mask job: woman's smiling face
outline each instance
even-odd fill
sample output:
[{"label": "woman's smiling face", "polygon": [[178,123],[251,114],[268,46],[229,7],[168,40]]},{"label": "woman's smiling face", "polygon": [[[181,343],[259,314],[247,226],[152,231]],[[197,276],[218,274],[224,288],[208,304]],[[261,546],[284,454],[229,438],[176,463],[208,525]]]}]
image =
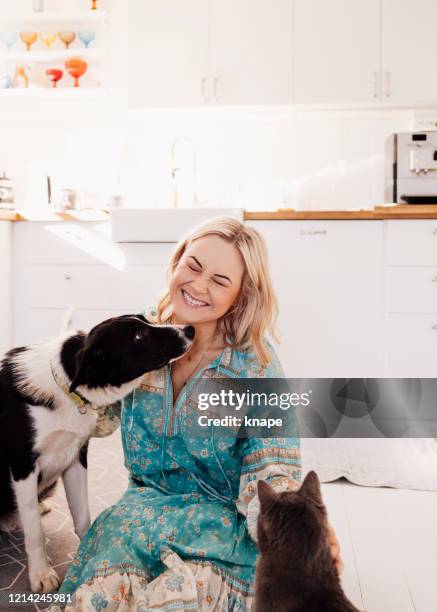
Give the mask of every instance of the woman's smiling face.
[{"label": "woman's smiling face", "polygon": [[241,285],[244,273],[244,264],[240,254],[236,247],[217,235],[209,235],[197,239],[190,244],[182,256],[171,278],[169,290],[174,312],[178,321],[192,324],[217,320],[227,312],[237,298]]}]

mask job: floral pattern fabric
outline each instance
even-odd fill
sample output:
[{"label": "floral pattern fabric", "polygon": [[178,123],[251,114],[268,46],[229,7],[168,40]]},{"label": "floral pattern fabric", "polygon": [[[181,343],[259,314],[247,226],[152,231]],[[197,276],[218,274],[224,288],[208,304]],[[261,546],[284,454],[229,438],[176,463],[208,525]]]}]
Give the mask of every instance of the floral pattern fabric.
[{"label": "floral pattern fabric", "polygon": [[300,445],[297,431],[293,432],[294,437],[269,439],[251,438],[244,439],[209,436],[191,437],[185,425],[188,410],[193,401],[196,383],[200,376],[216,378],[284,377],[282,369],[273,350],[273,359],[267,368],[261,369],[253,353],[236,351],[228,347],[206,368],[190,381],[174,403],[169,366],[145,375],[140,388],[122,400],[121,430],[126,466],[131,474],[128,489],[119,501],[102,512],[85,535],[61,587],[61,592],[73,594],[72,602],[65,610],[108,612],[164,610],[250,610],[253,596],[253,581],[257,555],[256,522],[259,509],[256,493],[256,481],[266,479],[278,490],[298,488],[301,477]]}]

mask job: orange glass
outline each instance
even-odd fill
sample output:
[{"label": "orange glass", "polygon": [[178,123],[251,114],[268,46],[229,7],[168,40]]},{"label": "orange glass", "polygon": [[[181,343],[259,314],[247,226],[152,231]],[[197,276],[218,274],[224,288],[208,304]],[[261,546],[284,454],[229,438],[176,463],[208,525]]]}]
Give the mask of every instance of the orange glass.
[{"label": "orange glass", "polygon": [[92,0],[92,5],[91,10],[97,10],[97,0]]},{"label": "orange glass", "polygon": [[79,87],[79,80],[85,73],[87,69],[87,63],[79,58],[71,58],[65,62],[65,66],[69,74],[73,77],[75,81],[74,83],[74,87]]},{"label": "orange glass", "polygon": [[30,51],[33,44],[36,42],[37,38],[37,32],[31,31],[22,31],[19,33],[21,39],[26,46],[27,51]]},{"label": "orange glass", "polygon": [[76,33],[72,31],[61,31],[59,32],[58,33],[59,38],[64,44],[66,49],[68,49],[70,44],[73,43],[76,38]]},{"label": "orange glass", "polygon": [[50,85],[51,88],[56,88],[57,86],[57,82],[61,79],[63,75],[63,71],[59,69],[47,69],[46,72]]},{"label": "orange glass", "polygon": [[40,35],[41,40],[45,46],[45,47],[50,48],[51,48],[56,41],[58,35],[54,32],[41,32]]}]

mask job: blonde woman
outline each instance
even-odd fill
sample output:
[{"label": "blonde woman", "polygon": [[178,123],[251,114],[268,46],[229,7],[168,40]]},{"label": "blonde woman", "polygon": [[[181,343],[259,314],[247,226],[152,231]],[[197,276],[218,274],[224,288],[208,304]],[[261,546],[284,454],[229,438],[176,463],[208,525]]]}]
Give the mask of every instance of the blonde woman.
[{"label": "blonde woman", "polygon": [[[161,610],[251,610],[256,555],[257,481],[266,479],[278,490],[298,488],[301,477],[299,438],[265,439],[236,439],[189,436],[180,422],[189,409],[196,383],[202,375],[212,378],[282,377],[283,372],[266,333],[274,340],[277,305],[268,269],[266,249],[263,239],[257,231],[231,218],[216,218],[196,228],[177,246],[169,265],[168,289],[148,317],[156,323],[185,323],[195,326],[195,339],[191,351],[171,365],[146,375],[140,389],[123,400],[121,426],[126,465],[130,473],[129,488],[118,502],[101,513],[84,538],[60,591],[72,594],[72,603],[67,609],[90,611]],[[333,537],[332,550],[336,563],[340,564],[337,545]]]}]

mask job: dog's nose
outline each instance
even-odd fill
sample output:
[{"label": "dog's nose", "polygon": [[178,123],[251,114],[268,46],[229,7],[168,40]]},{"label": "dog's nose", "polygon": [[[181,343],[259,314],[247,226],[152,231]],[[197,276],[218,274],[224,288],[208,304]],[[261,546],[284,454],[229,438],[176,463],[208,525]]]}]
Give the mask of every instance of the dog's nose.
[{"label": "dog's nose", "polygon": [[189,340],[193,340],[193,339],[195,335],[195,328],[191,325],[187,325],[189,326],[185,326],[183,330],[185,337]]}]

